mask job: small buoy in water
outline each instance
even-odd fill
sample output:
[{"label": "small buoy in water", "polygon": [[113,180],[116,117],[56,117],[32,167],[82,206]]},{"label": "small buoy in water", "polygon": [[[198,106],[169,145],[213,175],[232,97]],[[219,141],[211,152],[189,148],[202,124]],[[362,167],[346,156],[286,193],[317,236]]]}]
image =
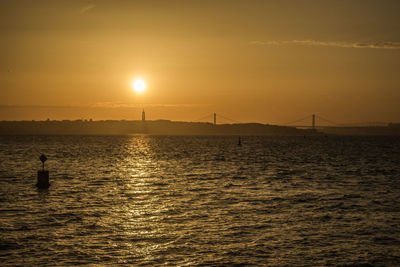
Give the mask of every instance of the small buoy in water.
[{"label": "small buoy in water", "polygon": [[47,159],[47,158],[43,153],[39,158],[42,163],[42,170],[44,170],[44,164]]},{"label": "small buoy in water", "polygon": [[42,170],[40,170],[38,171],[37,182],[36,186],[40,188],[47,188],[50,186],[49,179],[49,171],[44,169],[44,164],[47,159],[47,157],[46,156],[42,154],[39,158],[42,163]]},{"label": "small buoy in water", "polygon": [[243,145],[241,143],[241,137],[239,135],[238,142],[238,146],[239,146]]}]

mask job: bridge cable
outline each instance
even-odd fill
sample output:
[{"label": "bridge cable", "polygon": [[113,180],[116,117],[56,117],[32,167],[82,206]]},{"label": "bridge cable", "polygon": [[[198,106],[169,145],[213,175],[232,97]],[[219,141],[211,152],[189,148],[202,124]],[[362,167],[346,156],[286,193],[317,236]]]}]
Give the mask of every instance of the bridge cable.
[{"label": "bridge cable", "polygon": [[303,121],[307,119],[310,119],[311,117],[311,115],[307,115],[307,116],[300,119],[297,119],[297,120],[282,124],[283,125],[288,125],[293,124],[298,122]]},{"label": "bridge cable", "polygon": [[318,115],[316,115],[317,118],[324,121],[334,125],[336,126],[340,126],[342,124],[335,122],[334,122],[325,118],[322,117]]},{"label": "bridge cable", "polygon": [[220,117],[228,121],[234,122],[237,123],[241,123],[239,121],[235,120],[219,114],[217,114],[217,120],[219,116]]},{"label": "bridge cable", "polygon": [[211,119],[213,115],[214,114],[209,114],[205,116],[198,119],[194,120],[194,122],[203,121],[201,120]]}]

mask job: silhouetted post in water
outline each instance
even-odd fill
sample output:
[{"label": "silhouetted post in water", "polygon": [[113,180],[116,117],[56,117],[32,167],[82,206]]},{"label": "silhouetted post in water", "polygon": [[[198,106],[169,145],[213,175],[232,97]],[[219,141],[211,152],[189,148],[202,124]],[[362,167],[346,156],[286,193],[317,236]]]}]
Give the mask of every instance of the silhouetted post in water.
[{"label": "silhouetted post in water", "polygon": [[315,129],[315,114],[313,114],[312,117],[312,129]]},{"label": "silhouetted post in water", "polygon": [[37,183],[37,187],[42,188],[47,188],[50,186],[49,179],[49,171],[44,169],[44,164],[47,159],[47,157],[46,156],[42,154],[39,158],[41,160],[42,164],[42,170],[39,170],[38,172]]},{"label": "silhouetted post in water", "polygon": [[216,125],[216,113],[214,113],[214,125]]},{"label": "silhouetted post in water", "polygon": [[238,146],[239,146],[243,145],[241,143],[241,137],[239,135],[238,140]]}]

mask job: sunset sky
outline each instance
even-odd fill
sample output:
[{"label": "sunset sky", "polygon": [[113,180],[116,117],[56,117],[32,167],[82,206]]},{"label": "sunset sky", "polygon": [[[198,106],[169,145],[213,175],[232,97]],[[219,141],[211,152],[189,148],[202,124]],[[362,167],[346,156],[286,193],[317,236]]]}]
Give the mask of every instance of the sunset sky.
[{"label": "sunset sky", "polygon": [[[369,1],[365,0],[353,1],[255,1],[249,0],[149,1],[77,1],[65,0],[35,1],[1,0],[0,8],[0,120],[89,119],[140,119],[142,107],[146,110],[148,119],[164,119],[192,121],[215,112],[240,122],[285,123],[314,113],[336,122],[400,122],[400,1]],[[146,81],[146,90],[140,94],[131,89],[132,80],[139,77]]]}]

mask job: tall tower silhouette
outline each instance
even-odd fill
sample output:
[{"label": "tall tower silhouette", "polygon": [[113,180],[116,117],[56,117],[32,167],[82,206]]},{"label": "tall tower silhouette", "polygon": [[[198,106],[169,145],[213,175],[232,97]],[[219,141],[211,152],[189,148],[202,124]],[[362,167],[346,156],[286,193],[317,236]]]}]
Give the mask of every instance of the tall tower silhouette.
[{"label": "tall tower silhouette", "polygon": [[214,113],[214,125],[216,125],[216,113]]},{"label": "tall tower silhouette", "polygon": [[145,112],[143,108],[142,113],[142,120],[144,123],[145,119]]}]

